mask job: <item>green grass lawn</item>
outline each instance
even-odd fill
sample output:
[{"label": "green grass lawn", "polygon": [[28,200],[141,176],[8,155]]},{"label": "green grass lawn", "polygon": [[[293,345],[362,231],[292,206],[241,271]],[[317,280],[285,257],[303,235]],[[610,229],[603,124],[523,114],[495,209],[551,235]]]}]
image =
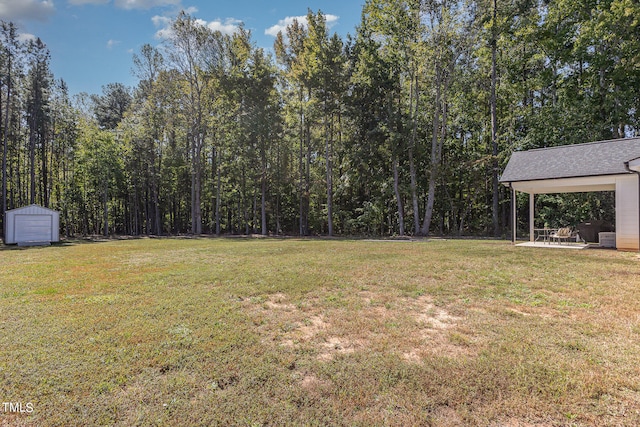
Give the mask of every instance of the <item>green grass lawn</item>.
[{"label": "green grass lawn", "polygon": [[0,426],[151,425],[181,426],[242,425],[338,425],[361,426],[381,425],[592,426],[640,425],[640,259],[637,254],[602,250],[570,251],[513,247],[507,242],[448,240],[410,242],[327,240],[225,239],[172,239],[168,238],[67,244],[43,248],[0,250],[0,401],[30,403],[34,412],[19,414],[0,408]]}]

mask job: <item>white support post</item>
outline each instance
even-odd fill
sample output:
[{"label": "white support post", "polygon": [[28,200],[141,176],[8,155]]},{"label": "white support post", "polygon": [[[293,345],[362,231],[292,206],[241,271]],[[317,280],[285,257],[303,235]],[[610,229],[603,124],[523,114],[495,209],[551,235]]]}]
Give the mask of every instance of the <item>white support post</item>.
[{"label": "white support post", "polygon": [[529,222],[530,238],[530,242],[534,243],[534,215],[535,201],[535,197],[534,193],[530,193],[529,196]]},{"label": "white support post", "polygon": [[512,186],[511,188],[512,192],[511,199],[512,221],[512,241],[514,245],[517,240],[517,219],[516,210],[517,212],[516,205],[516,191]]}]

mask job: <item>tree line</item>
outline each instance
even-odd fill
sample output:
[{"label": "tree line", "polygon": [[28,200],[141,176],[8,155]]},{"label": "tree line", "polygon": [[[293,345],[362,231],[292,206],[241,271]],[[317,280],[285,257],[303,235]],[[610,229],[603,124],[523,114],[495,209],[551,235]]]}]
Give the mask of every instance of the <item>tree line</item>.
[{"label": "tree line", "polygon": [[[640,84],[640,4],[631,0],[572,1],[516,0],[366,0],[354,34],[343,37],[331,33],[322,11],[309,11],[305,22],[295,21],[276,37],[272,52],[256,46],[249,31],[241,26],[231,35],[211,30],[184,11],[174,20],[167,40],[159,46],[144,45],[133,57],[133,72],[140,82],[132,89],[117,82],[104,86],[101,94],[70,96],[65,83],[51,75],[49,51],[41,40],[20,41],[14,24],[2,21],[0,31],[0,140],[2,144],[2,210],[35,203],[61,211],[61,231],[68,236],[95,234],[127,234],[230,233],[356,235],[419,235],[440,234],[501,235],[509,225],[509,196],[497,181],[512,151],[638,135]],[[545,202],[591,219],[607,216],[608,195],[549,196]]]}]

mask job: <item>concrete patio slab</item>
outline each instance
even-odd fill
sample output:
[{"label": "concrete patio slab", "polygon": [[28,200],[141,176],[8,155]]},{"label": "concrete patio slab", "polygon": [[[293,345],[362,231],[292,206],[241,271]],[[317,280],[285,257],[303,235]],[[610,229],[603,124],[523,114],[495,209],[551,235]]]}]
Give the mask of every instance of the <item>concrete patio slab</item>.
[{"label": "concrete patio slab", "polygon": [[[589,244],[573,243],[555,243],[533,242],[526,242],[522,243],[519,243],[515,246],[524,247],[535,247],[539,248],[562,249],[571,249],[580,250],[589,248],[590,246]],[[599,246],[591,246],[596,248]]]}]

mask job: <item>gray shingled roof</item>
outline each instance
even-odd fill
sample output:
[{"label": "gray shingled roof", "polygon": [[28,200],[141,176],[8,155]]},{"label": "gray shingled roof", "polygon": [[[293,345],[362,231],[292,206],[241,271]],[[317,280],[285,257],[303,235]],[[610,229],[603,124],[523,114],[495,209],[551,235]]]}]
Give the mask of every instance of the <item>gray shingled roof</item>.
[{"label": "gray shingled roof", "polygon": [[626,162],[640,157],[640,138],[628,138],[613,140],[560,146],[517,152],[513,153],[501,177],[500,182],[514,182],[536,180],[622,174],[629,173],[625,167]]}]

